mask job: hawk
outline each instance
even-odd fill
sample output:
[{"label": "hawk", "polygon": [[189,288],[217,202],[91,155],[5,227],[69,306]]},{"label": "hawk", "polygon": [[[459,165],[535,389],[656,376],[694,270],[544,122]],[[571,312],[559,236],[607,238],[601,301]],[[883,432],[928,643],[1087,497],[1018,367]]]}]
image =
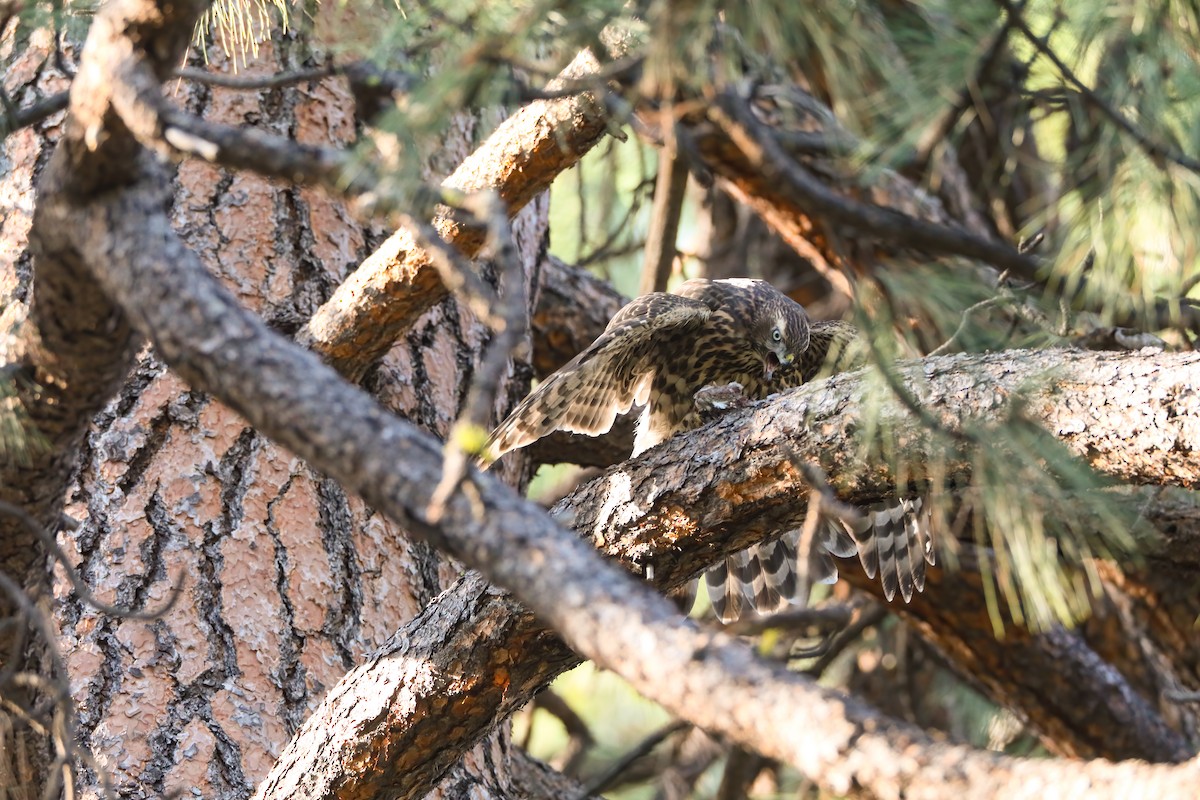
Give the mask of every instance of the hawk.
[{"label": "hawk", "polygon": [[[671,293],[656,292],[635,299],[617,313],[600,336],[573,360],[543,381],[491,434],[484,452],[494,459],[558,430],[596,436],[609,432],[616,417],[642,406],[632,456],[640,453],[676,434],[699,426],[703,420],[695,397],[702,388],[738,383],[745,398],[758,399],[802,384],[816,375],[830,358],[844,352],[857,335],[854,326],[838,321],[811,323],[803,307],[763,280],[735,279],[690,279]],[[797,573],[797,531],[724,559],[705,574],[716,616],[729,622],[751,607],[765,614],[794,601],[806,602],[810,581],[835,582],[838,570],[831,556],[848,557],[857,553],[870,578],[879,572],[889,601],[899,588],[906,601],[924,585],[925,563],[933,563],[927,527],[921,520],[919,500],[875,507],[852,527],[829,523],[806,558],[806,568]]]}]

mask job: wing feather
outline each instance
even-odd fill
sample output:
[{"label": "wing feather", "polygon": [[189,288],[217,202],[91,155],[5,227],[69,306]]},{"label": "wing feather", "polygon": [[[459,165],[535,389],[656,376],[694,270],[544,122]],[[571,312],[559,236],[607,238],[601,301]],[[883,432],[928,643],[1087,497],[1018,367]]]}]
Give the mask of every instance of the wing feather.
[{"label": "wing feather", "polygon": [[710,306],[699,300],[666,293],[652,293],[632,301],[611,320],[604,333],[575,358],[540,384],[491,434],[485,451],[494,459],[511,450],[526,446],[556,430],[563,430],[595,436],[608,433],[618,415],[626,413],[636,404],[647,401],[650,378],[662,359],[659,349],[661,342],[673,339],[677,334],[700,328],[712,314]]}]

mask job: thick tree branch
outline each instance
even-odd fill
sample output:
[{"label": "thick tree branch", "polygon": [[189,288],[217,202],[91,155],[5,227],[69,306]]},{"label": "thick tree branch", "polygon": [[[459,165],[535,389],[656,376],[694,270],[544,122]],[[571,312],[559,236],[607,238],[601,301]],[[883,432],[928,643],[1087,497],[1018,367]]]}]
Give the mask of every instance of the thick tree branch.
[{"label": "thick tree branch", "polygon": [[[843,499],[860,503],[897,493],[890,474],[879,463],[863,464],[853,443],[864,391],[858,373],[845,373],[742,412],[733,413],[689,437],[695,454],[706,453],[705,459],[692,459],[670,447],[659,448],[581,489],[570,500],[578,530],[604,537],[662,522],[671,529],[757,526],[766,533],[796,525],[802,518],[791,503],[804,484],[791,459],[820,464]],[[947,426],[999,420],[1018,403],[1023,417],[1047,430],[1098,472],[1127,483],[1200,487],[1200,404],[1192,399],[1200,380],[1200,356],[1190,353],[1142,355],[1046,349],[930,358],[896,367],[905,388]],[[943,445],[896,401],[880,404],[878,418],[898,449],[895,457],[905,465],[907,481],[919,487],[934,462],[949,478],[969,476],[969,459],[948,456]],[[736,503],[741,512],[730,512],[730,501],[751,495],[757,504]]]},{"label": "thick tree branch", "polygon": [[964,229],[931,223],[886,207],[853,201],[831,190],[790,157],[762,124],[755,119],[746,100],[727,93],[719,98],[708,114],[748,160],[754,172],[768,185],[781,194],[784,200],[809,214],[825,217],[837,224],[940,254],[962,255],[981,260],[1029,280],[1038,279],[1040,269],[1036,261],[1009,245],[980,237]]},{"label": "thick tree branch", "polygon": [[[682,122],[695,153],[707,169],[720,178],[728,192],[754,210],[795,251],[809,260],[837,290],[853,297],[852,283],[845,273],[863,269],[883,257],[902,258],[914,250],[943,255],[963,255],[1029,280],[1047,282],[1046,265],[1011,245],[976,235],[955,223],[937,202],[905,179],[885,171],[869,180],[833,158],[854,146],[845,133],[837,129],[832,113],[802,90],[786,87],[805,123],[819,132],[787,130],[787,122],[769,126],[758,120],[745,98],[730,92],[716,96],[703,119],[687,118]],[[1190,330],[1200,330],[1200,311],[1167,298],[1148,304],[1125,301],[1115,309],[1117,325],[1159,329],[1182,325]],[[1082,308],[1083,294],[1077,287],[1069,302]],[[823,135],[832,146],[815,148],[812,140]],[[853,238],[843,235],[847,229],[859,234]]]},{"label": "thick tree branch", "polygon": [[[801,447],[802,458],[824,462],[850,451],[844,435],[857,421],[854,376],[845,376],[831,386],[814,386],[683,437],[613,471],[566,501],[559,512],[600,532],[603,549],[638,570],[653,563],[656,585],[666,588],[689,578],[724,552],[737,549],[770,532],[794,525],[803,515],[807,489],[792,464],[791,447]],[[1114,411],[1123,434],[1140,430],[1127,416],[1145,400],[1128,388],[1148,385],[1147,377],[1160,376],[1151,391],[1163,390],[1159,402],[1141,411],[1138,420],[1163,418],[1162,406],[1186,391],[1196,356],[1163,356],[1153,359],[1056,351],[1048,353],[938,359],[925,370],[916,364],[905,373],[917,384],[924,384],[923,371],[935,384],[924,391],[960,405],[953,413],[990,415],[996,398],[1008,394],[1059,361],[1067,362],[1052,393],[1064,409],[1104,407],[1103,396],[1126,397]],[[420,683],[394,678],[385,682],[393,692],[339,690],[336,695],[356,699],[353,712],[388,723],[365,737],[338,735],[332,722],[348,714],[348,705],[325,705],[307,724],[300,738],[323,737],[335,751],[373,752],[370,738],[377,736],[377,746],[402,752],[434,734],[413,735],[430,724],[427,715],[395,715],[386,709],[409,707],[416,693],[437,695],[451,708],[459,707],[455,675],[496,667],[479,661],[481,647],[455,653],[417,647],[402,637],[404,660],[386,671],[393,676],[404,663],[433,665]],[[561,644],[542,639],[545,649],[526,650],[536,636],[527,618],[506,633],[507,643],[499,647],[506,658],[490,702],[496,720],[550,679],[557,666],[573,662]],[[484,628],[493,632],[506,617],[498,598],[480,602],[484,586],[471,577],[439,599],[407,636],[416,637],[440,627],[445,618],[433,610],[440,603],[476,604]],[[847,499],[866,502],[894,490],[882,465],[841,485]],[[1149,720],[1135,730],[1152,732],[1135,752],[1142,757],[1178,756],[1178,738]],[[443,744],[486,717],[487,699],[474,690],[460,702],[471,710],[469,719],[440,720]],[[1148,444],[1150,461],[1159,458],[1154,442],[1178,441],[1185,453],[1188,438],[1169,428],[1131,441],[1123,463]],[[314,764],[303,759],[284,765],[299,754],[290,750],[279,767],[298,777],[311,773]],[[1029,406],[1051,415],[1038,418],[1063,426],[1064,434],[1079,427],[1034,401]],[[278,777],[259,796],[279,797],[296,785]],[[379,789],[379,777],[356,773],[337,780],[366,779],[363,795]],[[411,775],[387,786],[404,797],[412,787]],[[1106,432],[1101,430],[1075,445],[1094,448]],[[1062,643],[1020,644],[1031,653]],[[1123,746],[1113,739],[1098,746],[1115,753]],[[1180,422],[1184,431],[1196,422],[1194,410]],[[380,706],[363,705],[362,697],[379,698]],[[1117,686],[1110,682],[1102,698],[1105,703]],[[437,665],[448,663],[456,667],[445,674]],[[928,602],[937,603],[937,592],[927,591]],[[779,442],[791,430],[792,446]],[[904,409],[896,407],[889,413],[902,418]],[[311,783],[313,797],[326,794]],[[942,607],[944,615],[952,611],[953,602]],[[818,414],[817,422],[806,421],[809,413]],[[373,756],[369,762],[378,764],[386,758]]]}]

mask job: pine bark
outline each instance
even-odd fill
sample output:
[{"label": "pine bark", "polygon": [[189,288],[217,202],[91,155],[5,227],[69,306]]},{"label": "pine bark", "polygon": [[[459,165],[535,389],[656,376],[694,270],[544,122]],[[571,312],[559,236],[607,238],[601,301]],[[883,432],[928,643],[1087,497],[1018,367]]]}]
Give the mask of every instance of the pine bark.
[{"label": "pine bark", "polygon": [[[29,443],[28,454],[45,453],[45,482],[10,452],[4,460],[21,478],[0,481],[10,502],[49,509],[40,522],[58,532],[58,505],[78,525],[58,535],[68,561],[100,600],[137,610],[160,608],[179,585],[180,599],[157,621],[121,619],[97,611],[73,593],[60,572],[53,588],[61,650],[84,744],[123,797],[199,792],[212,797],[246,797],[266,774],[280,750],[337,679],[375,650],[459,574],[460,568],[290,453],[255,433],[237,413],[190,387],[148,350],[133,361],[97,357],[85,347],[111,352],[114,341],[134,341],[123,314],[114,312],[84,269],[62,276],[72,288],[55,287],[49,270],[34,273],[27,241],[33,223],[53,233],[53,221],[17,213],[4,216],[5,253],[16,254],[2,271],[6,294],[42,303],[42,316],[76,327],[59,335],[80,350],[74,372],[40,385],[93,386],[64,413],[61,404],[28,404],[71,419],[96,417],[89,429],[61,434],[35,418],[46,441]],[[343,202],[322,192],[188,159],[170,177],[171,225],[241,302],[283,332],[294,333],[384,238],[382,230],[358,222]],[[392,409],[440,436],[456,418],[490,333],[471,313],[442,295],[375,367],[369,382]],[[300,142],[345,147],[356,135],[353,97],[343,79],[329,79],[293,88],[247,91],[182,83],[173,101],[210,121],[290,131]],[[62,113],[6,139],[7,190],[41,213],[32,191],[61,133]],[[505,732],[499,732],[443,792],[444,797],[463,796],[470,786],[492,786],[495,796],[513,796]],[[43,549],[9,519],[3,519],[4,572],[51,586]],[[238,62],[242,78],[304,67],[307,51],[290,37],[277,36]],[[527,275],[532,275],[545,241],[545,197],[530,197],[513,227]],[[13,61],[24,91],[49,93],[66,87],[47,49],[30,46]],[[463,159],[487,131],[480,119],[462,114],[444,145],[443,169]],[[232,58],[213,45],[193,66],[232,74]],[[88,771],[83,788],[94,791],[101,775]],[[24,353],[9,351],[5,360],[20,364]],[[22,303],[12,303],[5,314],[24,314]],[[30,775],[28,766],[16,765],[9,774]]]}]

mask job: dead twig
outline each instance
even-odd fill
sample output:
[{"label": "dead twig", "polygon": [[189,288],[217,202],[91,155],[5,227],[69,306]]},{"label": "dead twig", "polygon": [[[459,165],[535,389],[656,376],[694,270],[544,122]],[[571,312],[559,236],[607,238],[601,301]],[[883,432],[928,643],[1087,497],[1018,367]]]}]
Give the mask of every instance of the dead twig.
[{"label": "dead twig", "polygon": [[853,609],[843,604],[816,608],[790,608],[781,612],[764,616],[748,615],[723,626],[722,630],[732,635],[756,635],[769,630],[784,630],[805,632],[813,628],[842,628],[849,624],[853,616]]},{"label": "dead twig", "polygon": [[[889,612],[886,607],[874,603],[869,608],[863,611],[857,619],[833,638],[823,652],[816,656],[816,662],[804,669],[804,673],[814,678],[820,677],[823,673],[842,652],[861,637],[866,630],[882,622]],[[812,656],[801,656],[795,657],[798,659]]]},{"label": "dead twig", "polygon": [[[587,723],[556,693],[549,687],[534,698],[533,705],[537,708],[545,711],[561,722],[568,736],[568,741],[562,752],[555,760],[561,762],[558,770],[571,777],[577,777],[581,766],[595,742]],[[529,727],[532,732],[532,719]]]},{"label": "dead twig", "polygon": [[1169,690],[1164,693],[1164,697],[1171,702],[1180,703],[1200,703],[1200,691]]}]

